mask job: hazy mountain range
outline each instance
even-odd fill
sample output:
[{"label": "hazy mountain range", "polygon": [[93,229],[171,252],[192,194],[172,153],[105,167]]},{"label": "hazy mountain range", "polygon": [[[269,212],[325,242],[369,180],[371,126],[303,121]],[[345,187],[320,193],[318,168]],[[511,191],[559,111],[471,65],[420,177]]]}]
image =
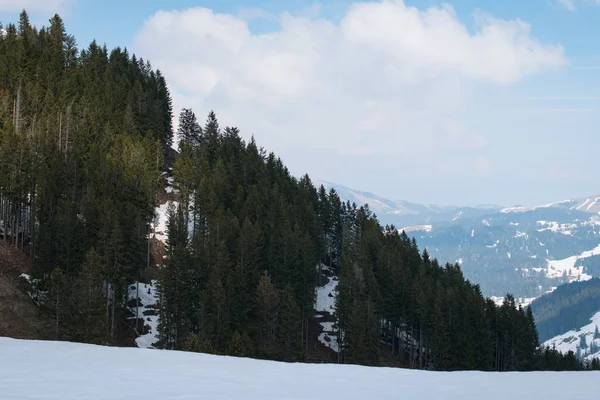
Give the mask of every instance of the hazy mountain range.
[{"label": "hazy mountain range", "polygon": [[360,205],[368,204],[383,225],[390,224],[416,238],[420,247],[428,250],[430,254],[443,262],[460,263],[466,277],[479,284],[486,296],[502,296],[507,293],[526,298],[536,297],[563,283],[600,277],[600,195],[559,201],[535,207],[484,205],[473,207],[426,205],[402,200],[390,200],[374,194],[348,188],[334,183],[317,181],[317,185],[322,184],[337,191],[341,198]]}]

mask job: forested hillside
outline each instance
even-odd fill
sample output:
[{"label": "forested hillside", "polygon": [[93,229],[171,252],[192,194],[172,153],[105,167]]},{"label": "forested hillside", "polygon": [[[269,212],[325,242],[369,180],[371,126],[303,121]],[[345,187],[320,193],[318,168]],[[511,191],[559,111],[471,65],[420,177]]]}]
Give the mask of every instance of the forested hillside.
[{"label": "forested hillside", "polygon": [[575,282],[559,286],[556,290],[535,300],[531,305],[538,328],[540,340],[543,342],[555,336],[580,327],[587,324],[592,316],[600,310],[600,279],[595,278],[584,282]]},{"label": "forested hillside", "polygon": [[[110,51],[94,43],[79,53],[74,38],[66,33],[60,17],[51,18],[49,28],[33,29],[24,11],[17,27],[9,24],[0,43],[0,149],[3,168],[0,179],[3,240],[32,257],[33,298],[54,322],[53,338],[95,343],[123,344],[127,337],[140,336],[138,322],[132,323],[127,293],[130,282],[159,279],[159,340],[156,347],[292,361],[307,360],[315,314],[315,291],[332,272],[338,277],[333,325],[339,334],[338,362],[445,370],[472,369],[488,370],[583,369],[572,354],[563,357],[555,351],[538,349],[538,337],[531,310],[518,308],[510,294],[500,308],[482,296],[479,286],[465,279],[458,264],[441,264],[392,226],[382,227],[369,208],[342,202],[336,192],[315,187],[308,176],[294,178],[279,158],[258,146],[254,139],[245,141],[236,127],[221,127],[213,111],[201,127],[192,109],[182,109],[179,121],[179,152],[172,164],[163,162],[172,144],[171,101],[164,78],[150,64],[118,48]],[[164,192],[164,175],[172,169],[174,201],[169,211],[166,257],[152,260],[149,235],[159,192]]]},{"label": "forested hillside", "polygon": [[174,166],[174,182],[178,200],[169,215],[167,253],[160,280],[161,302],[160,347],[288,360],[301,360],[307,357],[310,321],[314,318],[315,286],[320,287],[330,271],[340,279],[336,289],[334,327],[341,331],[339,361],[375,365],[387,364],[392,360],[414,368],[503,370],[524,370],[536,368],[559,368],[562,358],[551,351],[544,355],[559,360],[546,363],[539,355],[537,334],[531,311],[518,308],[510,294],[500,308],[482,296],[479,287],[465,280],[458,265],[441,265],[424,251],[420,252],[415,242],[393,227],[382,227],[368,208],[341,202],[336,192],[314,187],[308,175],[296,180],[273,153],[268,154],[252,140],[246,144],[237,128],[220,128],[215,115],[211,112],[202,128],[192,110],[184,109],[179,118],[180,153]]},{"label": "forested hillside", "polygon": [[[22,12],[18,25],[8,25],[0,42],[0,157],[2,164],[0,191],[3,238],[17,248],[27,252],[33,260],[33,274],[40,279],[40,288],[47,291],[48,312],[55,321],[56,338],[105,342],[116,338],[123,312],[123,296],[127,282],[143,273],[147,266],[147,234],[152,217],[155,192],[159,186],[165,150],[169,148],[172,139],[170,98],[164,78],[146,62],[118,48],[110,51],[94,42],[79,53],[74,37],[68,35],[60,17],[53,17],[46,28],[36,29],[30,25],[27,13]],[[88,323],[102,327],[91,333]]]}]

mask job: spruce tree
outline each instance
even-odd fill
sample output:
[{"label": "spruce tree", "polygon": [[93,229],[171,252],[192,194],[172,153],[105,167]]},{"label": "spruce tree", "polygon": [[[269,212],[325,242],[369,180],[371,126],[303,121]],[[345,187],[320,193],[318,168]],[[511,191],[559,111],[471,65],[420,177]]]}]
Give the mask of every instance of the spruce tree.
[{"label": "spruce tree", "polygon": [[256,289],[256,313],[257,317],[258,349],[262,355],[269,357],[273,356],[276,349],[277,317],[276,311],[279,305],[279,297],[270,277],[267,271],[264,271]]},{"label": "spruce tree", "polygon": [[586,341],[586,336],[587,335],[584,334],[580,335],[580,342],[579,347],[583,350],[584,354],[585,354],[588,348],[587,339]]},{"label": "spruce tree", "polygon": [[302,348],[302,327],[300,310],[295,301],[292,289],[289,285],[284,290],[280,292],[279,299],[277,334],[277,338],[280,355],[278,358],[284,361],[296,361],[301,358]]},{"label": "spruce tree", "polygon": [[246,332],[240,333],[239,331],[235,331],[229,343],[227,350],[227,354],[237,357],[251,357],[254,353],[253,345],[252,341]]},{"label": "spruce tree", "polygon": [[167,252],[164,266],[161,274],[160,285],[161,309],[159,330],[161,345],[167,348],[181,349],[188,335],[190,322],[187,313],[188,300],[186,286],[189,282],[187,279],[189,275],[188,268],[190,259],[188,249],[187,225],[182,207],[171,206],[168,211],[168,229]]},{"label": "spruce tree", "polygon": [[74,291],[72,300],[77,308],[75,326],[74,325],[76,339],[86,343],[107,344],[109,335],[109,322],[106,317],[106,296],[104,283],[105,279],[104,274],[105,268],[101,263],[99,255],[92,247],[86,255],[86,260],[78,277],[74,283]]},{"label": "spruce tree", "polygon": [[177,133],[181,142],[187,143],[193,146],[197,146],[200,145],[202,138],[202,129],[197,120],[196,116],[192,110],[188,108],[183,108],[180,113],[179,118],[179,124]]}]

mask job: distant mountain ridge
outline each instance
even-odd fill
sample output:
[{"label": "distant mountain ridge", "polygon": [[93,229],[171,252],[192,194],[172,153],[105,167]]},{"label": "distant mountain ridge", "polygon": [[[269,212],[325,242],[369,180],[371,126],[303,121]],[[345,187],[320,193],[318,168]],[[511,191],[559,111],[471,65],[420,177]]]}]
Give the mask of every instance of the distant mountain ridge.
[{"label": "distant mountain ridge", "polygon": [[595,195],[593,196],[575,199],[570,199],[558,201],[543,205],[529,208],[518,206],[504,208],[500,211],[505,213],[512,212],[522,212],[535,210],[543,208],[558,208],[566,210],[572,210],[595,214],[600,214],[600,195]]},{"label": "distant mountain ridge", "polygon": [[600,196],[564,200],[533,207],[520,207],[484,206],[472,207],[424,205],[402,200],[393,201],[374,194],[347,188],[341,185],[316,181],[317,186],[322,184],[337,191],[341,198],[360,205],[369,204],[369,208],[376,213],[382,225],[392,225],[417,239],[420,248],[427,248],[429,254],[443,262],[459,263],[466,277],[481,286],[484,295],[502,297],[507,293],[532,300],[564,283],[587,280],[593,277],[600,277]]},{"label": "distant mountain ridge", "polygon": [[455,220],[468,218],[474,214],[479,215],[484,215],[497,212],[506,213],[519,213],[547,208],[554,208],[577,211],[593,214],[600,214],[600,194],[587,197],[563,200],[532,207],[525,207],[518,205],[508,207],[495,204],[483,204],[475,206],[464,206],[415,203],[407,200],[391,200],[370,192],[349,188],[343,185],[322,180],[317,180],[313,183],[318,187],[322,185],[329,189],[333,188],[344,201],[348,200],[359,205],[369,204],[369,208],[376,213],[383,224],[390,224],[396,221],[407,221],[409,226],[414,220],[414,224],[427,224],[435,221],[439,222],[449,220]]},{"label": "distant mountain ridge", "polygon": [[325,181],[318,180],[313,183],[318,187],[322,185],[328,190],[334,188],[342,200],[361,205],[368,204],[370,209],[376,214],[383,225],[392,224],[400,229],[406,226],[419,225],[451,221],[472,217],[480,216],[499,211],[504,207],[498,205],[458,206],[449,206],[433,204],[421,204],[405,200],[391,200],[372,193],[349,188],[342,185]]}]

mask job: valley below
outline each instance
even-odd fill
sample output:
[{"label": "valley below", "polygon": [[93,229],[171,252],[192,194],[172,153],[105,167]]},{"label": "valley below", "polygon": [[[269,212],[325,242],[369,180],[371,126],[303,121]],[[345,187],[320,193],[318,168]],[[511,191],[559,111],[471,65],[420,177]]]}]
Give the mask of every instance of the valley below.
[{"label": "valley below", "polygon": [[505,207],[490,205],[475,207],[461,207],[425,205],[404,201],[392,201],[371,193],[354,190],[340,185],[321,181],[329,189],[334,188],[344,200],[367,206],[376,214],[382,225],[393,225],[399,230],[416,239],[421,249],[426,249],[430,256],[440,261],[459,264],[466,278],[480,285],[483,294],[501,302],[506,293],[512,293],[523,305],[565,283],[587,280],[593,277],[600,277],[600,195],[580,199],[559,201],[535,207]]}]

